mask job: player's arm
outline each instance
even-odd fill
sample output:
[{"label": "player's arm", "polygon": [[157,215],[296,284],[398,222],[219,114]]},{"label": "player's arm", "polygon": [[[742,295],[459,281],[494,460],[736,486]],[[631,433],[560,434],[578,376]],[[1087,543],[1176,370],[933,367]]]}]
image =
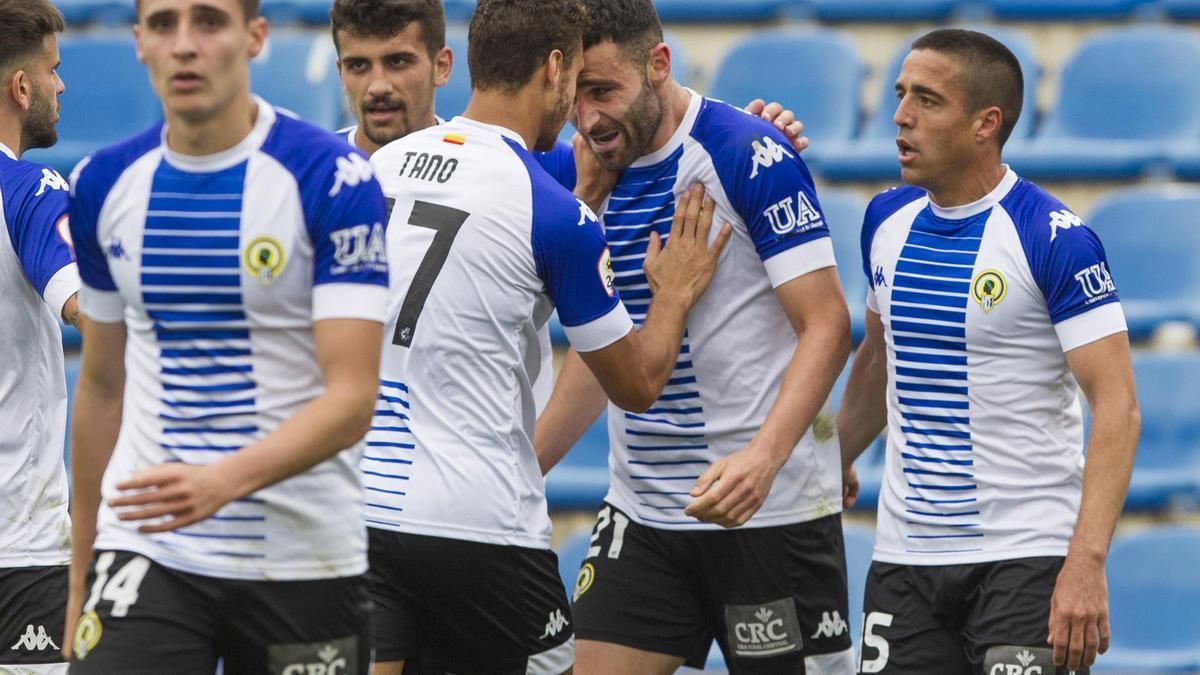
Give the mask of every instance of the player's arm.
[{"label": "player's arm", "polygon": [[578,441],[604,410],[607,404],[607,396],[594,375],[574,349],[569,349],[556,378],[554,389],[545,409],[538,418],[533,441],[542,474],[549,472]]},{"label": "player's arm", "polygon": [[1140,420],[1127,333],[1120,332],[1066,352],[1068,365],[1083,391],[1092,411],[1092,423],[1084,472],[1082,497],[1074,533],[1052,597],[1048,642],[1052,644],[1055,663],[1072,669],[1093,664],[1097,653],[1107,651],[1110,637],[1105,563],[1111,539],[1125,499],[1140,431]]},{"label": "player's arm", "polygon": [[843,507],[849,509],[857,499],[859,484],[853,464],[886,427],[887,417],[886,399],[887,381],[887,361],[882,322],[879,314],[868,308],[865,312],[866,335],[854,355],[837,418],[837,428],[841,450],[843,477]]},{"label": "player's arm", "polygon": [[848,356],[850,341],[850,328],[847,308],[835,267],[825,267],[791,280],[776,288],[776,295],[798,338],[798,342],[786,371],[778,394],[762,426],[745,448],[715,462],[700,476],[690,494],[696,498],[685,510],[686,515],[727,527],[742,526],[764,503],[775,477],[822,408]]}]

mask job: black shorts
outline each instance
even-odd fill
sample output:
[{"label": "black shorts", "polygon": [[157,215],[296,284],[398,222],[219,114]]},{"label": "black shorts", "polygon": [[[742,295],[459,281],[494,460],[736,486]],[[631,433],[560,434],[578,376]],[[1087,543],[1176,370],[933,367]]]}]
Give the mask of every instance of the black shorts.
[{"label": "black shorts", "polygon": [[253,581],[216,578],[177,571],[127,551],[98,551],[88,576],[86,601],[73,640],[72,675],[213,675],[218,658],[224,661],[224,675],[292,675],[317,672],[344,675],[367,675],[370,665],[369,625],[371,606],[363,576],[301,581]]},{"label": "black shorts", "polygon": [[425,536],[369,528],[370,590],[376,608],[372,630],[377,662],[406,661],[405,673],[429,675],[445,673],[495,675],[564,672],[574,663],[574,647],[572,617],[553,551]]},{"label": "black shorts", "polygon": [[603,504],[593,534],[592,547],[581,568],[573,595],[577,639],[606,642],[684,658],[687,665],[703,668],[713,638],[717,640],[731,673],[843,673],[852,668],[851,639],[847,623],[848,607],[844,549],[840,514],[792,525],[719,531],[678,531],[641,526],[610,504]]},{"label": "black shorts", "polygon": [[[1035,557],[976,564],[935,566],[900,565],[872,562],[866,581],[860,673],[906,674],[936,672],[948,675],[990,673],[996,668],[994,658],[984,667],[988,652],[992,647],[1013,646],[1026,664],[1020,671],[1067,674],[1066,668],[1053,669],[1046,652],[1050,601],[1057,576],[1063,562],[1063,557]],[[1088,668],[1076,669],[1076,675],[1086,675]],[[1013,671],[1002,667],[998,672],[1017,672],[1015,662]]]},{"label": "black shorts", "polygon": [[61,663],[63,659],[60,650],[62,644],[68,584],[68,569],[65,565],[44,567],[0,568],[0,649],[4,650],[0,657],[0,673],[5,665],[27,665]]}]

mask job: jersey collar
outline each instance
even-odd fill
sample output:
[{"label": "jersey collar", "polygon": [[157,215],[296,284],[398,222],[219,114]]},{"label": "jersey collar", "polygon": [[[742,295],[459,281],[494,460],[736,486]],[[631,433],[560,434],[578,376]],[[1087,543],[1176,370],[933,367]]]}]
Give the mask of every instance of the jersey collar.
[{"label": "jersey collar", "polygon": [[220,171],[235,166],[244,161],[261,147],[276,120],[275,108],[257,96],[253,96],[258,108],[258,114],[254,125],[249,134],[235,146],[218,153],[202,156],[185,155],[172,150],[168,147],[166,139],[167,127],[163,125],[161,145],[165,159],[175,167],[184,171],[200,173]]},{"label": "jersey collar", "polygon": [[5,155],[14,160],[18,159],[15,153],[3,143],[0,143],[0,151]]},{"label": "jersey collar", "polygon": [[991,208],[1005,197],[1011,190],[1018,180],[1017,174],[1005,163],[1005,174],[997,186],[989,193],[977,201],[964,205],[952,207],[941,207],[929,200],[930,209],[937,217],[949,220],[961,220],[981,213]]},{"label": "jersey collar", "polygon": [[516,132],[505,127],[480,122],[460,115],[451,119],[447,124],[451,126],[467,126],[476,128],[499,134],[517,143],[523,148],[527,150],[526,144],[523,138]]},{"label": "jersey collar", "polygon": [[684,140],[692,131],[703,100],[702,96],[690,88],[686,88],[691,97],[683,119],[667,143],[661,148],[647,155],[640,157],[631,164],[631,168],[652,166],[668,158],[683,144]]}]

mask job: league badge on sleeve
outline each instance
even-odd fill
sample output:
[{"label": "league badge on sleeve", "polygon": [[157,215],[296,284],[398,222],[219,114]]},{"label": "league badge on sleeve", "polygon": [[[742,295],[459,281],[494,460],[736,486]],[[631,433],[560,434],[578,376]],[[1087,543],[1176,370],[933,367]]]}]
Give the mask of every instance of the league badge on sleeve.
[{"label": "league badge on sleeve", "polygon": [[993,310],[1005,297],[1007,286],[1004,276],[998,270],[990,269],[981,272],[974,277],[971,286],[971,296],[980,306],[986,314]]},{"label": "league badge on sleeve", "polygon": [[615,293],[615,274],[612,268],[610,251],[606,246],[598,262],[597,269],[601,280],[604,285],[605,290],[610,297]]}]

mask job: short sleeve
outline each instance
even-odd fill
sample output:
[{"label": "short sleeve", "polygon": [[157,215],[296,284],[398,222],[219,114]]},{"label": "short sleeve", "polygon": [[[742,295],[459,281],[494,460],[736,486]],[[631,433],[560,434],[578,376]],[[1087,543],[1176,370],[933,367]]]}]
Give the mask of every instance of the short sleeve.
[{"label": "short sleeve", "polygon": [[534,158],[543,169],[560,185],[569,191],[574,190],[577,180],[577,175],[572,146],[559,140],[551,151],[533,153]]},{"label": "short sleeve", "polygon": [[6,187],[5,202],[5,215],[10,237],[22,269],[30,284],[58,316],[64,305],[79,288],[78,276],[74,270],[73,259],[69,245],[68,217],[69,201],[67,181],[53,169],[36,165],[21,163],[15,179]]},{"label": "short sleeve", "polygon": [[124,303],[111,276],[103,244],[98,238],[100,213],[111,181],[105,180],[98,168],[91,166],[91,157],[83,159],[72,173],[69,206],[69,231],[77,262],[82,285],[79,297],[80,310],[92,320],[104,323],[121,323],[124,319]]}]

